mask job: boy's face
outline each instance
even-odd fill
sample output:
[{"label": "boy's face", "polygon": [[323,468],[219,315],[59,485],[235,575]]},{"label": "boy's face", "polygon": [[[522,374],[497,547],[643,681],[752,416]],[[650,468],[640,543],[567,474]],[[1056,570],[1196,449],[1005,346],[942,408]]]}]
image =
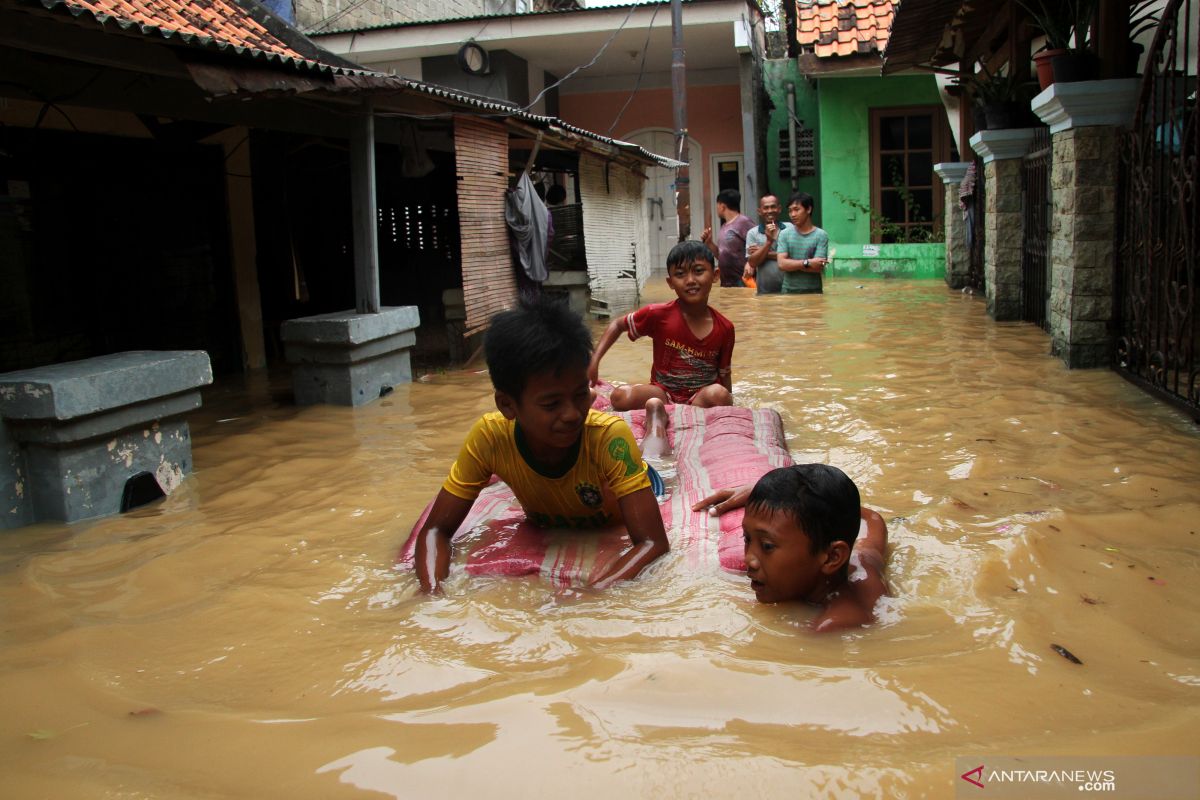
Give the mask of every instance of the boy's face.
[{"label": "boy's face", "polygon": [[811,215],[811,211],[799,203],[793,203],[788,206],[789,216],[793,224],[798,228],[807,225]]},{"label": "boy's face", "polygon": [[713,265],[701,258],[688,263],[675,265],[669,269],[666,280],[668,285],[683,303],[690,305],[707,303],[716,274]]},{"label": "boy's face", "polygon": [[526,440],[536,456],[541,460],[552,462],[575,445],[581,434],[592,400],[586,365],[564,368],[558,372],[549,371],[530,374],[520,398],[514,398],[504,392],[496,391],[496,406],[506,417],[517,421]]},{"label": "boy's face", "polygon": [[835,542],[829,548],[813,553],[812,541],[788,513],[755,508],[746,510],[743,522],[745,548],[744,555],[752,588],[759,602],[768,603],[796,600],[819,602],[823,600],[822,592],[849,557],[849,548],[844,542]]},{"label": "boy's face", "polygon": [[758,209],[760,219],[765,223],[772,223],[776,222],[781,212],[781,207],[778,198],[772,195],[768,195],[761,198]]}]

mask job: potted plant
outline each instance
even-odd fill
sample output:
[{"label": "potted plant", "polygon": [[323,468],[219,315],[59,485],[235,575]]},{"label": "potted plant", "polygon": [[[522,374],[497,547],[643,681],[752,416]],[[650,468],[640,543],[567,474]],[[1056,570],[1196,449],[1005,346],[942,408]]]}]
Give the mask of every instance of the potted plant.
[{"label": "potted plant", "polygon": [[984,63],[980,62],[979,71],[963,80],[963,85],[969,93],[975,106],[982,112],[984,125],[975,124],[977,129],[996,130],[1024,126],[1029,123],[1030,112],[1027,100],[1027,84],[1016,77],[1011,70],[1006,74],[993,74]]},{"label": "potted plant", "polygon": [[1045,47],[1033,56],[1041,89],[1045,89],[1053,82],[1068,82],[1092,79],[1096,73],[1095,57],[1087,50],[1098,6],[1098,0],[1017,0],[1031,17],[1033,23],[1046,37]]},{"label": "potted plant", "polygon": [[1137,39],[1146,33],[1153,30],[1161,21],[1156,11],[1161,5],[1161,0],[1141,0],[1131,5],[1129,15],[1129,37],[1124,74],[1130,77],[1140,75],[1138,68],[1142,54],[1145,48]]}]

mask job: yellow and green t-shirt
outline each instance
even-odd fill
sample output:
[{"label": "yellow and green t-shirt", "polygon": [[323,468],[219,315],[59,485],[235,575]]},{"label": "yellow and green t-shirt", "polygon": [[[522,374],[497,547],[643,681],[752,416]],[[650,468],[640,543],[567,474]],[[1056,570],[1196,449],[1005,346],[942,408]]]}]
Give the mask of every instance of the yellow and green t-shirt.
[{"label": "yellow and green t-shirt", "polygon": [[566,471],[556,475],[534,465],[521,453],[516,422],[497,412],[486,413],[472,427],[443,486],[446,491],[463,499],[474,500],[495,474],[509,485],[530,522],[540,527],[585,528],[604,527],[621,522],[618,499],[650,485],[647,468],[630,428],[621,418],[591,409],[584,424],[575,461]]}]

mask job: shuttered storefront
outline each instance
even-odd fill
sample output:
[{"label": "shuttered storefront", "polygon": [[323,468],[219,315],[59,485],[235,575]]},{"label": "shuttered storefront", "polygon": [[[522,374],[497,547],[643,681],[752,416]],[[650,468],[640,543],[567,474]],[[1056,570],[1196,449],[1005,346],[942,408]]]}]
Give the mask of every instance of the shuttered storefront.
[{"label": "shuttered storefront", "polygon": [[465,333],[469,335],[485,328],[492,315],[515,305],[517,290],[504,214],[508,166],[508,133],[503,125],[472,117],[456,116],[454,120],[458,205],[461,228],[461,251],[464,301],[466,314]]}]

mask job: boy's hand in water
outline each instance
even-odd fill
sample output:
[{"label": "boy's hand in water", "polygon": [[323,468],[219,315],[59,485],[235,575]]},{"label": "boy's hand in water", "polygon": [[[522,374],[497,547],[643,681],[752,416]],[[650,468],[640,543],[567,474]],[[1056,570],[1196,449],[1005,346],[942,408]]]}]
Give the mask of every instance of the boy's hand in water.
[{"label": "boy's hand in water", "polygon": [[710,515],[717,516],[745,505],[750,495],[753,485],[748,484],[738,487],[718,490],[692,506],[692,511],[699,512],[707,509]]}]

